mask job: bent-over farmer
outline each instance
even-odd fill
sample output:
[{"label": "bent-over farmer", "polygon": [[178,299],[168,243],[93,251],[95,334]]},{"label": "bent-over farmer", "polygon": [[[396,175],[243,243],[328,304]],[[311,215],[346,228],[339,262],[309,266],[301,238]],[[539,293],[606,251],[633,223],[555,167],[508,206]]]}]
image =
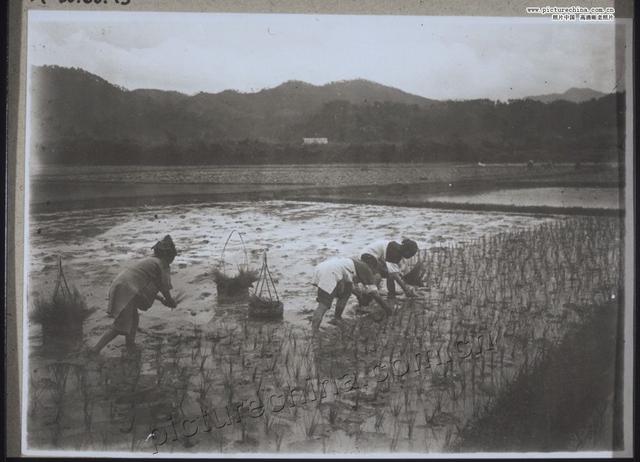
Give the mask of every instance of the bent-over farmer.
[{"label": "bent-over farmer", "polygon": [[316,266],[312,280],[312,284],[318,288],[316,301],[317,299],[318,305],[312,319],[312,333],[317,333],[324,315],[331,307],[334,298],[338,299],[336,305],[335,318],[340,319],[348,300],[353,292],[361,302],[364,299],[371,298],[375,300],[387,314],[391,314],[391,309],[379,295],[375,277],[375,268],[371,268],[368,264],[353,258],[332,257]]},{"label": "bent-over farmer", "polygon": [[170,266],[178,252],[169,234],[160,241],[153,246],[154,256],[145,258],[136,262],[119,273],[111,285],[109,293],[108,312],[109,316],[114,318],[113,326],[106,332],[94,347],[90,349],[91,353],[97,354],[110,342],[119,335],[125,335],[127,349],[135,349],[135,338],[139,319],[138,310],[147,311],[157,299],[166,306],[174,309],[177,305],[170,292],[172,288],[170,277]]},{"label": "bent-over farmer", "polygon": [[401,243],[395,241],[383,240],[379,240],[372,243],[362,251],[361,260],[372,266],[377,265],[379,271],[382,277],[387,279],[387,283],[388,295],[392,297],[396,295],[395,283],[397,282],[407,296],[415,296],[414,290],[406,284],[402,277],[401,273],[400,264],[402,260],[412,258],[418,251],[418,246],[416,242],[410,239],[403,239]]}]

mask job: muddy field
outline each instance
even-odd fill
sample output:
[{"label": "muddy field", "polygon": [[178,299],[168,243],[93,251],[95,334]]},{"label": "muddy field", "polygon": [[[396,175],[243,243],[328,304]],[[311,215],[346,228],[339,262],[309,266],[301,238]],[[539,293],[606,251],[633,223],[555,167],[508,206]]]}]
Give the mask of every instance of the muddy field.
[{"label": "muddy field", "polygon": [[[465,425],[480,417],[518,372],[528,368],[593,306],[618,296],[621,283],[620,222],[618,218],[545,216],[441,211],[395,207],[272,201],[71,212],[32,215],[30,226],[29,302],[52,293],[58,254],[62,257],[67,280],[78,288],[94,312],[84,323],[84,343],[94,344],[112,321],[104,314],[109,283],[126,262],[148,254],[155,240],[170,232],[181,252],[172,266],[173,286],[187,295],[175,311],[159,305],[141,315],[138,352],[127,355],[120,338],[106,348],[98,361],[65,352],[65,344],[45,340],[38,324],[29,325],[29,447],[157,452],[436,452],[450,449]],[[357,313],[351,300],[343,323],[331,325],[332,311],[326,315],[318,342],[309,341],[309,319],[316,302],[310,279],[314,264],[332,255],[357,255],[370,238],[412,237],[418,241],[426,269],[417,300],[396,300],[393,316],[381,321]],[[243,233],[251,265],[256,267],[265,248],[285,309],[285,321],[278,323],[258,323],[247,319],[247,301],[218,301],[211,273],[220,257],[225,240],[232,229]],[[242,261],[242,246],[236,240],[227,248],[226,262]]]}]

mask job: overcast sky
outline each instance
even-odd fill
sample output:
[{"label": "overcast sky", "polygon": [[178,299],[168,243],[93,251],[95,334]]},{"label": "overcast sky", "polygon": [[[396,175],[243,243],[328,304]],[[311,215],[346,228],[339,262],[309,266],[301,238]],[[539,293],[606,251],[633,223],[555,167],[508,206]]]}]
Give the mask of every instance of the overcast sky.
[{"label": "overcast sky", "polygon": [[614,23],[577,23],[555,22],[547,18],[454,18],[450,17],[235,14],[169,13],[104,13],[29,11],[29,58],[32,65],[54,64],[69,67],[80,67],[128,89],[147,88],[174,90],[189,94],[233,89],[248,93],[276,86],[288,80],[300,80],[319,85],[338,80],[363,78],[433,99],[463,99],[476,98],[505,99],[564,91],[571,87],[587,87],[608,93],[616,86]]}]

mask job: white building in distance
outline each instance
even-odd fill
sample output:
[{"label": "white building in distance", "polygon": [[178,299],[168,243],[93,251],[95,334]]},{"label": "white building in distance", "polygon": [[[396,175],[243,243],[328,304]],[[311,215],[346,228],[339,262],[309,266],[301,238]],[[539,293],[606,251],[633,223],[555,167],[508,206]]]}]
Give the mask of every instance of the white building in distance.
[{"label": "white building in distance", "polygon": [[321,137],[317,138],[303,138],[303,144],[307,145],[312,144],[328,144],[328,139],[325,137]]}]

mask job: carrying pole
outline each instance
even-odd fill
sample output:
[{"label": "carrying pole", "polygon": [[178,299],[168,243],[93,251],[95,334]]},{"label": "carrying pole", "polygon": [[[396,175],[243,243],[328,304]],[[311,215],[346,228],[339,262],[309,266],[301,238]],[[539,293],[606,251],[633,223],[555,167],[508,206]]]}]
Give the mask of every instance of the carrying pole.
[{"label": "carrying pole", "polygon": [[235,232],[239,237],[242,245],[244,257],[244,262],[245,270],[247,270],[249,265],[248,255],[245,243],[242,237],[242,233],[241,233],[234,229],[230,233],[225,242],[221,255],[222,272],[226,274],[225,266],[226,264],[224,259],[224,255],[229,241]]}]

